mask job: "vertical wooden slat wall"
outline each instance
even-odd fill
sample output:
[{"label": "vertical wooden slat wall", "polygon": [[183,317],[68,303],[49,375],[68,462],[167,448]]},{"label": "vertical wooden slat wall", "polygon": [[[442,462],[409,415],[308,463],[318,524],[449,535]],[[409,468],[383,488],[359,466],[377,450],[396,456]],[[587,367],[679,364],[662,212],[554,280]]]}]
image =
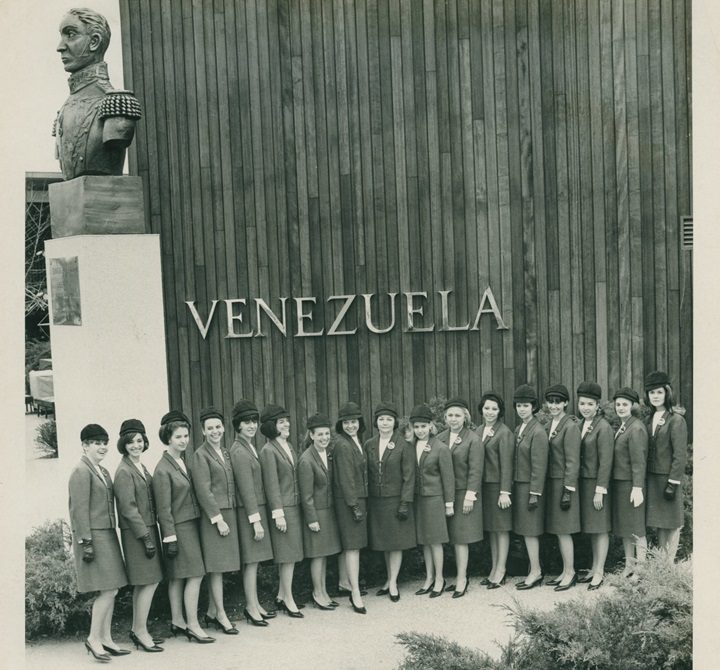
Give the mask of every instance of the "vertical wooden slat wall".
[{"label": "vertical wooden slat wall", "polygon": [[[393,399],[405,413],[417,402],[460,393],[475,406],[483,391],[494,388],[510,399],[514,386],[527,381],[538,389],[560,381],[573,390],[582,379],[597,379],[607,394],[623,384],[641,390],[643,374],[658,367],[671,373],[683,404],[692,403],[692,322],[691,253],[680,249],[680,216],[691,215],[690,0],[180,0],[120,0],[126,86],[134,90],[145,110],[131,154],[131,171],[144,178],[148,231],[161,233],[171,403],[194,415],[211,402],[227,411],[240,396],[286,405],[299,423],[316,410],[334,415],[347,398],[359,402],[368,416],[379,399]],[[262,337],[226,338],[226,304],[220,301],[205,340],[184,301],[195,301],[204,320],[213,300],[246,298],[241,332],[256,327],[254,298],[262,298],[277,315],[288,297],[287,337],[262,313]],[[294,298],[316,295],[313,328],[329,327],[340,305],[325,300],[344,293],[358,296],[344,324],[355,335],[295,338]],[[509,330],[498,330],[493,317],[483,315],[478,331],[440,332],[440,290],[450,290],[449,324],[472,323],[486,287],[492,288]],[[429,292],[421,324],[436,323],[432,333],[404,332],[405,290]],[[399,293],[394,328],[386,334],[372,334],[365,326],[362,293],[374,293],[372,319],[378,328],[391,324],[389,293]]]}]

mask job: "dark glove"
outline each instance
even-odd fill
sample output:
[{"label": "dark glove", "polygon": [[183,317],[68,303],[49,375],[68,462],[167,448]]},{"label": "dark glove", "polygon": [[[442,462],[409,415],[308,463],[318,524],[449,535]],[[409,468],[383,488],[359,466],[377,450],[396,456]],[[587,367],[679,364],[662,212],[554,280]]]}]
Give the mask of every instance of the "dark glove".
[{"label": "dark glove", "polygon": [[174,541],[167,543],[166,554],[167,559],[174,559],[178,554],[178,542]]},{"label": "dark glove", "polygon": [[668,482],[663,492],[663,496],[665,500],[671,501],[675,499],[677,485],[672,483]]},{"label": "dark glove", "polygon": [[403,501],[399,505],[396,516],[401,521],[406,521],[408,518],[408,503]]},{"label": "dark glove", "polygon": [[571,505],[571,494],[572,492],[567,489],[564,489],[560,500],[560,508],[565,511],[570,509]]},{"label": "dark glove", "polygon": [[93,561],[95,557],[93,545],[91,540],[83,540],[82,545],[82,560],[87,563],[89,563]]},{"label": "dark glove", "polygon": [[145,552],[146,558],[150,559],[154,557],[156,552],[156,548],[151,538],[151,535],[148,531],[141,539],[144,545]]},{"label": "dark glove", "polygon": [[351,507],[353,519],[356,522],[361,522],[364,518],[364,514],[360,508],[359,504],[356,504]]},{"label": "dark glove", "polygon": [[539,504],[538,496],[533,494],[532,493],[529,497],[528,504],[528,509],[529,511],[533,511],[538,508]]}]

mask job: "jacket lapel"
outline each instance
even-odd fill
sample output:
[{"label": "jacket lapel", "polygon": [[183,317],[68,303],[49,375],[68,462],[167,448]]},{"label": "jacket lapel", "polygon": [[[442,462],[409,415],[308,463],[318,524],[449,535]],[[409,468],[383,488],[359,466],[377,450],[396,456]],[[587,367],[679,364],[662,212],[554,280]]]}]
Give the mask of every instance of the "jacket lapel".
[{"label": "jacket lapel", "polygon": [[274,447],[284,460],[294,468],[295,468],[295,463],[296,459],[294,458],[291,460],[281,445],[276,440],[272,440],[273,447]]},{"label": "jacket lapel", "polygon": [[187,473],[182,469],[175,460],[169,453],[170,452],[165,451],[162,458],[166,458],[173,468],[178,472],[190,482],[192,483],[192,480],[189,468],[186,463],[186,467]]},{"label": "jacket lapel", "polygon": [[107,488],[109,485],[107,477],[108,475],[103,472],[104,476],[101,476],[96,468],[87,456],[83,455],[81,459],[90,470],[103,484]]}]

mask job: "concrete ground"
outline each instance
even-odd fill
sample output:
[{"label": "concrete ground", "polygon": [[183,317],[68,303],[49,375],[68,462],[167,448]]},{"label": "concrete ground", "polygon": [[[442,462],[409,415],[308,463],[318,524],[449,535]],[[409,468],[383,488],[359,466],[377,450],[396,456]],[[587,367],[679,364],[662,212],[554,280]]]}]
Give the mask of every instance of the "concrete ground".
[{"label": "concrete ground", "polygon": [[[109,666],[124,670],[140,669],[173,670],[207,667],[217,670],[266,670],[271,667],[322,670],[395,669],[404,656],[404,648],[395,641],[395,634],[406,631],[436,634],[499,657],[498,643],[506,643],[513,635],[512,625],[504,606],[513,604],[515,597],[530,607],[547,610],[556,603],[574,598],[594,598],[599,592],[588,592],[583,584],[558,594],[550,587],[540,587],[524,592],[515,591],[513,578],[501,589],[490,591],[479,585],[475,577],[465,597],[453,600],[448,593],[437,599],[413,595],[420,582],[401,584],[401,601],[393,603],[386,597],[376,597],[372,588],[365,598],[368,615],[354,614],[346,598],[340,599],[340,607],[334,612],[320,611],[307,604],[304,610],[305,618],[299,621],[280,613],[267,628],[252,627],[238,620],[239,635],[233,637],[207,631],[218,638],[212,645],[202,645],[182,639],[169,638],[164,645],[166,651],[150,656],[142,651],[135,651],[125,632],[117,634],[115,642],[134,651],[128,656],[113,659]],[[31,643],[26,645],[26,669],[31,670],[61,670],[97,664],[86,652],[81,640]],[[167,627],[151,627],[151,633],[166,636]]]}]

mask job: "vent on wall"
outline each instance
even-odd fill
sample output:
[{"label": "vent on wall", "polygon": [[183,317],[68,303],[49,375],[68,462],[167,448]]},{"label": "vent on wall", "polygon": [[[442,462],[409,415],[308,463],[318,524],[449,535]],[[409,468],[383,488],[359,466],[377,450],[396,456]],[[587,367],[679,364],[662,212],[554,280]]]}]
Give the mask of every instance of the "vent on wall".
[{"label": "vent on wall", "polygon": [[691,251],[693,247],[693,218],[690,216],[681,217],[681,242],[682,250],[687,251]]}]

